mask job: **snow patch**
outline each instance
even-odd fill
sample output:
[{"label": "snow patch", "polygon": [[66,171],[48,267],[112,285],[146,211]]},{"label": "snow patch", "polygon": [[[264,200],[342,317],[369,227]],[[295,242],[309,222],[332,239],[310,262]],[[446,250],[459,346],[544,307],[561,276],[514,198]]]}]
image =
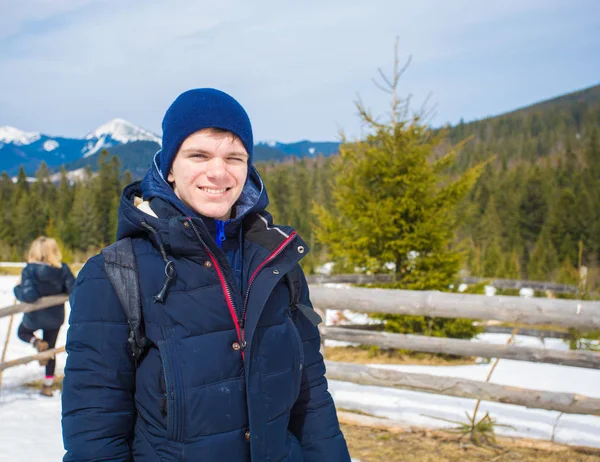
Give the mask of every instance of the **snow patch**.
[{"label": "snow patch", "polygon": [[49,152],[55,150],[59,145],[59,143],[57,141],[53,140],[48,140],[44,142],[43,147],[45,150]]},{"label": "snow patch", "polygon": [[497,290],[496,288],[492,286],[487,285],[484,287],[485,295],[488,296],[493,296],[496,294]]},{"label": "snow patch", "polygon": [[90,142],[82,149],[83,157],[85,158],[93,155],[100,151],[101,149],[106,148],[113,146],[113,144],[107,141],[107,136],[103,136],[95,142]]},{"label": "snow patch", "polygon": [[[26,177],[27,184],[28,183],[33,183],[37,182],[37,178],[33,177]],[[11,179],[13,183],[17,183],[18,182],[18,178],[19,177],[15,176],[11,178]]]},{"label": "snow patch", "polygon": [[[67,173],[67,179],[72,185],[72,183],[84,180],[87,174],[85,168],[80,168],[75,170],[69,171]],[[49,177],[52,182],[61,182],[61,173],[59,172]],[[96,173],[91,174],[95,175]]]},{"label": "snow patch", "polygon": [[261,143],[273,148],[274,147],[276,147],[278,143],[277,142],[276,140],[270,139],[272,140],[267,140]]},{"label": "snow patch", "polygon": [[314,270],[317,274],[326,275],[326,276],[330,275],[334,267],[334,263],[332,262],[328,262],[318,267]]},{"label": "snow patch", "polygon": [[41,134],[36,132],[26,132],[10,126],[0,126],[0,141],[7,143],[11,143],[17,145],[27,145],[32,143],[40,139]]}]

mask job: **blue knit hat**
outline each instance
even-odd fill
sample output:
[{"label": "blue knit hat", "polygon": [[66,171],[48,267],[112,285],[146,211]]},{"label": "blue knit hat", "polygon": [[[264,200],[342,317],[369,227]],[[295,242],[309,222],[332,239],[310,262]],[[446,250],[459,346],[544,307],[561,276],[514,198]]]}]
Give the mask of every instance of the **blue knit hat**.
[{"label": "blue knit hat", "polygon": [[252,166],[253,140],[252,128],[248,115],[239,102],[229,95],[219,90],[210,88],[201,88],[189,90],[179,95],[166,112],[162,122],[162,149],[160,155],[160,169],[162,176],[166,180],[173,161],[181,145],[186,138],[197,131],[208,128],[215,128],[230,131],[240,139],[249,155],[248,168]]}]

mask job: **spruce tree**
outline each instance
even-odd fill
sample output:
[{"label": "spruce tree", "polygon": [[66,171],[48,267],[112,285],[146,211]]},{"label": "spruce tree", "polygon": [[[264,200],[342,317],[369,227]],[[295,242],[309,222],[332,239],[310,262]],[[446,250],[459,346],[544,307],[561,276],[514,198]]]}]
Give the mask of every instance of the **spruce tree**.
[{"label": "spruce tree", "polygon": [[[415,289],[431,289],[448,290],[459,268],[462,254],[452,245],[457,224],[456,215],[457,203],[467,194],[482,170],[483,163],[471,168],[461,175],[450,176],[448,172],[462,146],[448,146],[445,131],[433,132],[423,121],[423,113],[409,116],[408,101],[397,98],[398,82],[401,74],[396,57],[393,80],[384,79],[392,96],[391,119],[386,124],[377,121],[359,99],[356,104],[361,120],[371,131],[365,138],[354,142],[344,142],[340,148],[340,156],[335,160],[332,185],[333,209],[329,210],[316,203],[314,208],[317,219],[316,235],[319,242],[327,246],[334,261],[341,262],[343,267],[358,267],[364,271],[387,272],[389,262],[394,264],[396,282],[388,287]],[[449,320],[408,316],[383,315],[387,329],[397,332],[413,332],[428,326],[425,332],[434,335],[450,335],[469,338],[478,331],[469,320]]]},{"label": "spruce tree", "polygon": [[401,101],[396,94],[400,74],[396,62],[394,78],[389,84],[392,95],[392,117],[388,123],[379,123],[359,100],[356,105],[362,121],[372,132],[363,140],[342,143],[339,157],[335,160],[332,186],[333,210],[327,210],[319,204],[314,205],[317,218],[316,236],[319,241],[327,246],[334,260],[342,261],[346,267],[355,266],[371,272],[386,272],[388,263],[394,263],[397,287],[420,289],[447,289],[459,268],[462,255],[452,246],[456,225],[456,206],[470,189],[484,166],[480,163],[459,176],[451,177],[446,172],[453,164],[461,146],[446,146],[445,131],[433,133],[418,114],[408,117],[407,101]]},{"label": "spruce tree", "polygon": [[531,254],[527,270],[528,270],[528,279],[533,280],[545,281],[550,280],[553,273],[558,268],[558,255],[550,237],[550,231],[548,227],[544,227],[537,242]]}]

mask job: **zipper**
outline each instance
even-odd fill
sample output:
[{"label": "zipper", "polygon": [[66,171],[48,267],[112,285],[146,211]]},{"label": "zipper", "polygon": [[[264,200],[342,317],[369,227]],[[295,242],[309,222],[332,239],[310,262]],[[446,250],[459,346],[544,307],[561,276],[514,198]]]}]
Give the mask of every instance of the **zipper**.
[{"label": "zipper", "polygon": [[[294,230],[286,240],[261,263],[255,270],[250,278],[245,296],[242,312],[241,320],[245,323],[248,300],[249,300],[249,295],[252,284],[261,270],[270,262],[278,256],[289,244],[297,235],[297,234]],[[242,339],[245,347],[245,341],[243,338],[244,333],[242,328]]]},{"label": "zipper", "polygon": [[226,239],[224,228],[225,228],[226,222],[219,220],[215,220],[217,229],[217,237],[216,241],[219,248],[222,248],[222,244]]},{"label": "zipper", "polygon": [[244,361],[244,350],[246,346],[245,344],[243,331],[244,321],[243,317],[238,315],[232,297],[230,288],[223,274],[220,266],[216,257],[205,242],[190,217],[187,219],[200,242],[203,246],[208,254],[216,270],[221,283],[228,307],[235,326],[239,342],[240,342],[242,354],[242,358]]}]

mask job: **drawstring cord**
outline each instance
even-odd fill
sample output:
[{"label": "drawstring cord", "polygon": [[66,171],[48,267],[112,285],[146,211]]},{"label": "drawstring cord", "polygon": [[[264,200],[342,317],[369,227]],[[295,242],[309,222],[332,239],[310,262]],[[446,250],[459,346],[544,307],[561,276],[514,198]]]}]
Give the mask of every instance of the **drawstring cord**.
[{"label": "drawstring cord", "polygon": [[159,234],[153,227],[142,220],[141,225],[154,236],[159,247],[160,252],[162,257],[166,264],[164,269],[166,278],[163,286],[161,290],[157,294],[152,297],[155,304],[158,302],[163,303],[169,285],[172,280],[176,277],[176,273],[173,261],[169,260],[163,244]]}]

